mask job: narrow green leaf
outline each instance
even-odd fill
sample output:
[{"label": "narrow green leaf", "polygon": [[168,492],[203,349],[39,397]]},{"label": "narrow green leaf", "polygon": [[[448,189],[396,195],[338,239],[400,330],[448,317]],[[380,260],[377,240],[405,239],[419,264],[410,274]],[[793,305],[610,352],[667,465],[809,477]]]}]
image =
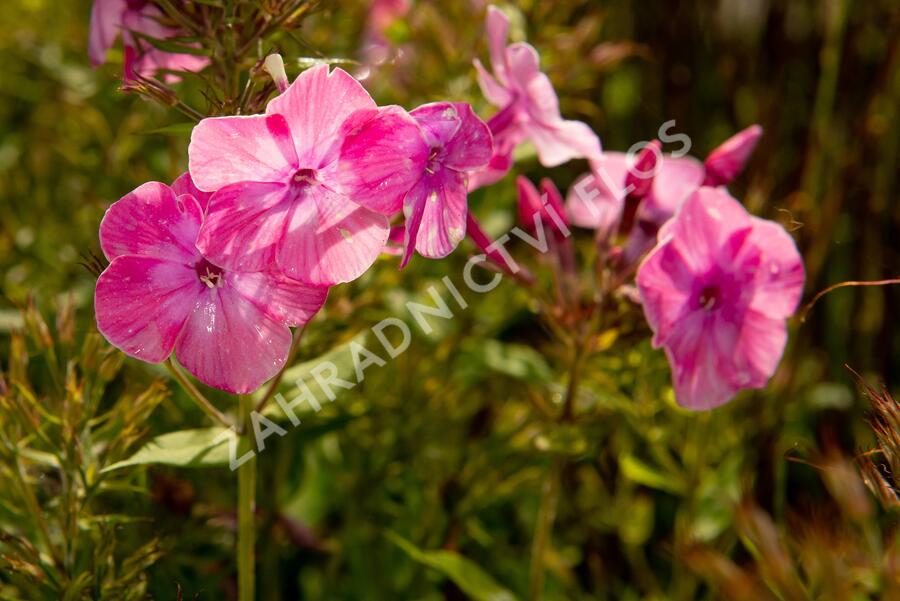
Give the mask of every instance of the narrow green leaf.
[{"label": "narrow green leaf", "polygon": [[624,476],[633,482],[655,489],[678,495],[684,494],[685,490],[684,483],[680,480],[671,476],[667,476],[628,453],[620,458],[620,467]]},{"label": "narrow green leaf", "polygon": [[472,561],[457,553],[446,550],[425,551],[420,549],[410,542],[392,531],[387,531],[386,536],[412,559],[417,562],[436,570],[449,578],[468,596],[477,601],[514,601],[516,598],[513,593],[496,582],[492,576],[487,573]]},{"label": "narrow green leaf", "polygon": [[145,135],[151,135],[155,134],[164,135],[189,135],[197,124],[194,122],[186,122],[184,123],[180,123],[172,124],[158,128],[141,132]]},{"label": "narrow green leaf", "polygon": [[186,467],[207,467],[227,464],[229,460],[229,445],[237,438],[233,430],[220,427],[196,429],[173,432],[159,436],[149,442],[128,459],[110,465],[103,469],[103,473],[130,466],[153,464],[159,464]]}]

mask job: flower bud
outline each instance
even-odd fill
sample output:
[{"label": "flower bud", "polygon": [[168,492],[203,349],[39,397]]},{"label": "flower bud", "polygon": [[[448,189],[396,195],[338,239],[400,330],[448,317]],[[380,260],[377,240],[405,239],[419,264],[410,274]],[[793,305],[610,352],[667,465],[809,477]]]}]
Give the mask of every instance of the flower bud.
[{"label": "flower bud", "polygon": [[753,151],[763,132],[762,126],[755,124],[732,136],[717,147],[708,155],[704,163],[706,170],[706,178],[703,185],[710,186],[716,186],[727,185],[741,173],[750,155]]},{"label": "flower bud", "polygon": [[289,81],[285,69],[283,60],[280,54],[275,53],[267,56],[264,63],[265,70],[269,73],[278,89],[279,93],[283,93],[289,86]]}]

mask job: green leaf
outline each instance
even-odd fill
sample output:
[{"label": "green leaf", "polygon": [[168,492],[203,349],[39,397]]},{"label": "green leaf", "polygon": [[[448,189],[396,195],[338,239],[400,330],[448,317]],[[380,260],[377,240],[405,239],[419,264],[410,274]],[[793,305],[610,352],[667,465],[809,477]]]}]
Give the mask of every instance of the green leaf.
[{"label": "green leaf", "polygon": [[194,122],[186,122],[184,123],[177,123],[150,130],[144,131],[143,134],[148,135],[158,134],[161,135],[189,135],[197,124]]},{"label": "green leaf", "polygon": [[[318,366],[330,363],[335,366],[337,378],[356,384],[357,378],[350,346],[353,342],[365,346],[366,333],[364,332],[333,348],[320,356],[289,368],[285,372],[278,392],[284,395],[285,399],[289,403],[299,394],[302,386],[297,382],[301,382],[312,392],[321,407],[332,401],[320,387],[313,372]],[[286,420],[287,417],[275,401],[270,401],[262,413],[273,419]],[[302,419],[302,414],[315,410],[305,404],[294,408],[295,413]],[[336,401],[349,390],[335,385],[332,389]],[[264,388],[255,395],[256,403],[260,402]],[[364,375],[368,374],[368,370],[378,368],[373,366],[364,371]]]},{"label": "green leaf", "polygon": [[655,489],[671,493],[676,495],[680,495],[684,493],[685,489],[684,483],[680,480],[662,473],[633,456],[627,453],[620,458],[620,467],[624,476],[633,482]]},{"label": "green leaf", "polygon": [[173,432],[159,436],[149,442],[128,459],[115,463],[104,468],[103,473],[126,467],[139,465],[158,464],[186,467],[207,467],[227,464],[229,460],[230,443],[235,440],[237,435],[233,430],[220,427],[196,429]]},{"label": "green leaf", "polygon": [[451,579],[466,595],[477,601],[512,601],[516,599],[512,592],[502,586],[472,561],[457,553],[446,550],[424,551],[418,548],[409,541],[389,530],[385,535],[412,559],[417,562],[436,570]]},{"label": "green leaf", "polygon": [[[466,350],[467,360],[470,366],[479,366],[491,371],[503,374],[512,378],[535,384],[547,383],[552,380],[552,371],[541,354],[533,348],[519,344],[509,344],[494,340],[484,340],[477,345],[473,345]],[[484,375],[476,376],[475,380],[482,379]]]}]

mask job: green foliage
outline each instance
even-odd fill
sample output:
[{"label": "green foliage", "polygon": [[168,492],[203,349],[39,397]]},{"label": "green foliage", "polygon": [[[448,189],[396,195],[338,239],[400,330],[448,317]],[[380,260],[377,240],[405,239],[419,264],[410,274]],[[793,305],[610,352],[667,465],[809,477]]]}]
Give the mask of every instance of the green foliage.
[{"label": "green foliage", "polygon": [[[259,599],[529,598],[533,535],[546,489],[557,494],[549,540],[535,553],[546,571],[542,599],[891,599],[895,568],[896,456],[888,445],[861,468],[881,504],[873,507],[846,457],[874,444],[845,362],[894,388],[900,373],[895,288],[842,289],[825,298],[804,324],[791,324],[791,344],[770,386],[705,415],[675,407],[665,360],[635,323],[636,307],[619,298],[587,341],[595,351],[583,359],[575,390],[568,394],[579,321],[553,311],[552,269],[523,244],[509,250],[539,278],[540,299],[506,282],[485,296],[463,291],[469,306],[424,334],[403,308],[408,300],[428,301],[427,289],[448,274],[458,285],[471,244],[440,263],[417,258],[400,273],[393,258],[382,260],[360,281],[333,289],[325,312],[312,323],[279,391],[291,400],[298,379],[317,389],[311,370],[322,358],[335,362],[341,379],[356,380],[348,343],[356,339],[387,358],[365,333],[383,317],[402,318],[413,331],[410,350],[365,374],[365,381],[315,408],[297,407],[302,423],[293,428],[273,401],[266,410],[289,434],[270,438],[259,458]],[[102,342],[92,320],[93,276],[79,264],[98,251],[97,227],[108,204],[146,180],[171,181],[186,168],[184,116],[118,91],[122,53],[94,72],[85,55],[89,1],[22,0],[0,3],[0,22],[14,24],[0,40],[0,283],[0,599],[116,599],[227,598],[233,579],[235,479],[227,467],[227,445],[209,446],[217,431],[185,394],[162,383],[165,371],[125,357]],[[757,15],[738,2],[659,4],[565,0],[503,3],[513,20],[513,37],[537,46],[566,117],[592,123],[608,150],[625,150],[671,118],[693,141],[692,155],[701,156],[740,127],[759,120],[767,131],[744,176],[731,189],[754,211],[791,229],[807,262],[809,293],[844,279],[878,279],[897,272],[897,171],[900,86],[895,2],[772,1]],[[476,87],[470,59],[488,57],[481,17],[469,3],[422,0],[388,34],[403,50],[364,81],[378,103],[406,105],[451,98],[471,102],[484,118],[493,112]],[[273,88],[254,63],[272,48],[283,52],[291,77],[313,61],[328,60],[352,71],[365,18],[365,2],[319,3],[302,24],[250,49],[234,72],[255,77],[247,106],[261,107]],[[247,83],[216,71],[211,84],[190,76],[177,86],[180,97],[203,114],[229,112],[236,98],[209,93]],[[492,235],[514,223],[515,186],[507,180],[471,196],[471,205]],[[563,191],[587,166],[581,162],[544,170],[527,147],[517,157],[520,171],[534,180],[550,175]],[[592,282],[593,241],[587,232],[575,232],[584,283]],[[234,399],[203,389],[223,412],[235,413]],[[195,0],[192,5],[222,9],[232,2]],[[893,425],[876,431],[880,443],[897,433]],[[274,4],[237,0],[241,11]]]}]

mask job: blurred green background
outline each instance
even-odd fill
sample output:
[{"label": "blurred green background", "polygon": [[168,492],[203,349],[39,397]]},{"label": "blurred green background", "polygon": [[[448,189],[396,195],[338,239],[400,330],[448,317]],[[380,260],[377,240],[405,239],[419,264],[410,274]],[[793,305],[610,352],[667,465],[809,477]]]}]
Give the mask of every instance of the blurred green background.
[{"label": "blurred green background", "polygon": [[[526,597],[532,532],[546,474],[559,469],[560,495],[547,563],[547,599],[714,599],[725,593],[680,557],[682,545],[700,543],[747,567],[752,564],[736,515],[739,500],[749,496],[783,528],[809,507],[831,506],[815,467],[785,460],[787,455],[809,459],[830,445],[853,454],[873,444],[864,418],[868,405],[844,364],[891,389],[900,385],[900,328],[896,327],[897,287],[845,288],[825,297],[802,324],[795,319],[785,360],[767,390],[741,394],[731,405],[707,414],[688,414],[672,404],[665,359],[643,337],[625,340],[590,360],[579,402],[582,419],[571,433],[543,423],[529,398],[536,393],[558,403],[564,384],[564,353],[550,341],[523,292],[506,282],[427,336],[415,330],[412,348],[268,448],[260,461],[260,599],[408,599],[507,598],[473,593],[491,588],[428,553],[440,549],[468,558],[512,595]],[[670,119],[693,140],[692,154],[701,158],[723,139],[753,122],[764,126],[765,135],[733,191],[755,214],[782,222],[797,239],[809,273],[805,298],[838,281],[895,278],[900,270],[898,182],[900,138],[900,7],[895,0],[740,0],[653,2],[561,0],[507,3],[515,38],[532,42],[558,91],[563,116],[591,123],[607,149],[623,151]],[[185,118],[118,91],[121,54],[94,71],[85,56],[90,1],[11,0],[0,7],[0,230],[2,369],[8,370],[12,332],[23,327],[18,311],[31,297],[49,319],[71,298],[80,338],[93,331],[93,275],[78,263],[98,249],[97,228],[106,206],[146,180],[171,181],[186,168],[187,135],[152,132]],[[165,552],[146,572],[147,593],[154,597],[216,599],[232,594],[233,477],[226,471],[153,467],[128,476],[137,491],[104,497],[100,507],[142,518],[116,531],[127,548],[159,535]],[[387,33],[398,49],[392,62],[369,72],[364,83],[379,103],[417,104],[442,99],[470,101],[485,119],[493,113],[475,84],[472,58],[486,59],[482,2],[419,1]],[[408,319],[402,303],[420,297],[446,273],[457,280],[472,246],[465,242],[451,258],[437,263],[418,258],[402,272],[386,257],[359,282],[334,289],[325,312],[308,329],[300,360],[319,356],[389,315]],[[276,41],[294,75],[298,57],[356,57],[365,20],[366,2],[323,2],[301,29]],[[514,186],[510,179],[470,197],[470,204],[493,232],[514,222]],[[203,425],[203,416],[175,389],[146,423],[146,437]],[[516,167],[534,180],[548,175],[564,190],[587,166],[578,162],[548,171],[531,158]],[[128,359],[107,395],[166,375]],[[184,90],[202,108],[202,89],[189,79]],[[15,520],[0,511],[0,527],[16,530]],[[40,390],[45,371],[33,369],[34,388]],[[15,503],[13,492],[3,489],[3,502]]]}]

